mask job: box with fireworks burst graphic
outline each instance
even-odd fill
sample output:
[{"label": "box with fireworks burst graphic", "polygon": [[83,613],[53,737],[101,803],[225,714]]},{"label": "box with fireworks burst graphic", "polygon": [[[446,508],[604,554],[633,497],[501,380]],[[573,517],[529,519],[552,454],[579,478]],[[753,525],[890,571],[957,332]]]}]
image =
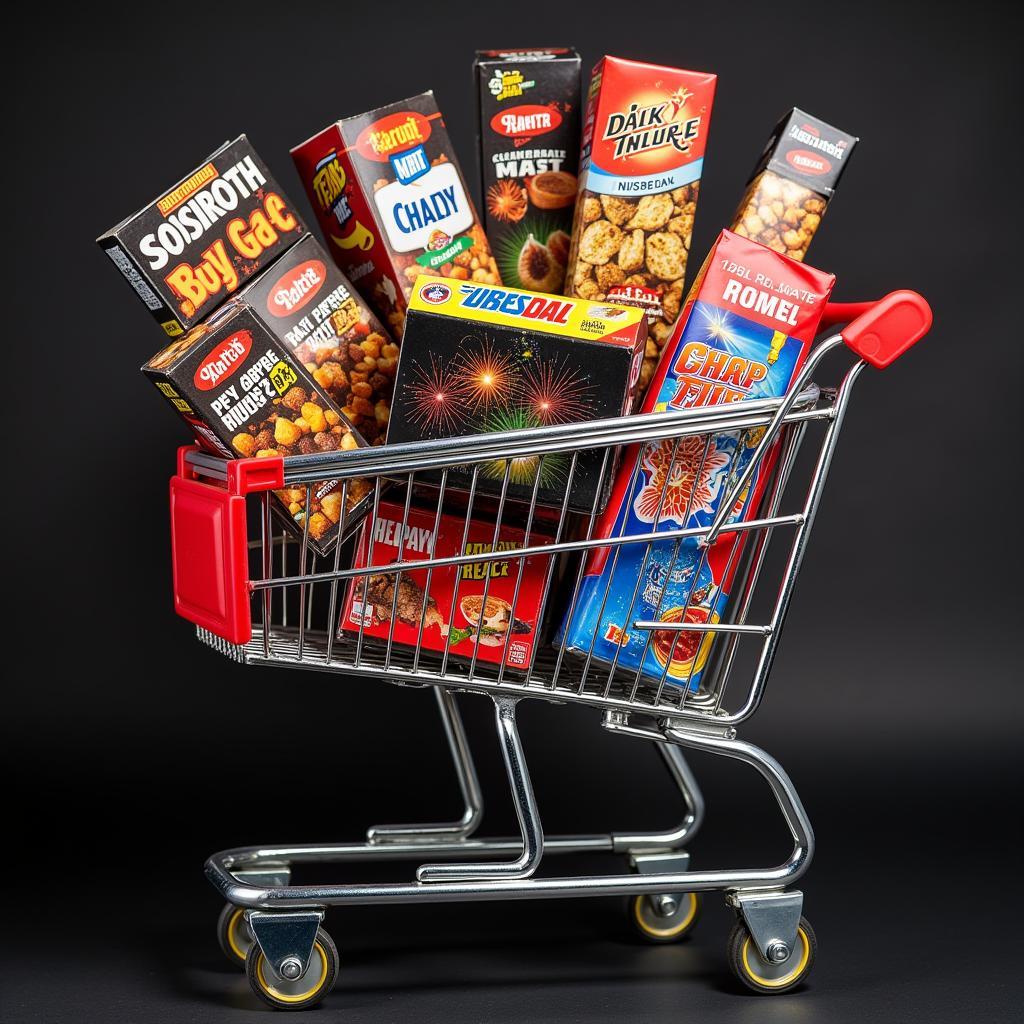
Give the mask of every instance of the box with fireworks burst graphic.
[{"label": "box with fireworks burst graphic", "polygon": [[[469,283],[443,282],[423,278],[415,285],[410,299],[388,431],[387,443],[515,431],[555,424],[587,421],[624,415],[631,407],[647,336],[645,313],[637,308]],[[468,488],[476,474],[475,492],[530,502],[585,513],[603,509],[610,489],[611,466],[603,472],[604,450],[594,449],[572,456],[562,453],[515,459],[496,459],[448,471],[447,486]],[[432,478],[425,473],[416,475],[421,482]]]},{"label": "box with fireworks burst graphic", "polygon": [[[550,534],[534,525],[528,539],[523,531],[474,514],[467,523],[466,514],[454,515],[381,500],[375,517],[364,528],[354,556],[353,569],[369,570],[351,581],[341,615],[340,630],[378,643],[389,639],[396,644],[526,670],[535,655],[541,614],[553,558],[542,554],[516,558],[512,553],[526,546],[537,547],[551,542]],[[368,571],[397,562],[415,562],[472,555],[470,561],[395,573]]]},{"label": "box with fireworks burst graphic", "polygon": [[561,293],[564,282],[576,194],[580,125],[580,57],[572,48],[477,51],[474,69],[476,79],[481,182],[485,229],[505,284],[545,293]]},{"label": "box with fireworks burst graphic", "polygon": [[[835,278],[725,230],[713,247],[694,285],[642,406],[644,414],[784,395],[806,357]],[[663,630],[640,631],[629,625],[637,620],[700,623],[720,620],[742,552],[742,534],[725,535],[709,551],[692,538],[597,549],[588,566],[572,617],[562,627],[568,649],[654,680],[697,689],[713,642],[714,632]],[[634,446],[626,453],[618,472],[610,503],[595,531],[595,537],[619,537],[708,526],[736,478],[749,463],[761,435],[758,431],[713,434]],[[729,515],[731,523],[758,506],[778,450],[771,448]]]}]

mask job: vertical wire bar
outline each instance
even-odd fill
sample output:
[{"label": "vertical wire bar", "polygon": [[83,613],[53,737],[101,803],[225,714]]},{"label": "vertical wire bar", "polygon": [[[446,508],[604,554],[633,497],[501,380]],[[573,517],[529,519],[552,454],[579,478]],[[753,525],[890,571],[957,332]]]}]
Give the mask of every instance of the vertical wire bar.
[{"label": "vertical wire bar", "polygon": [[314,603],[316,591],[316,582],[318,555],[313,551],[311,558],[309,595],[306,610],[306,630],[311,632]]},{"label": "vertical wire bar", "polygon": [[[585,572],[586,565],[593,550],[604,545],[597,544],[592,547],[586,547],[581,551],[579,564],[567,614],[564,620],[565,626],[552,674],[550,686],[551,691],[556,688],[559,675],[566,651],[569,632],[578,602],[580,589]],[[598,483],[588,520],[583,542],[590,543],[598,517],[598,510],[610,461],[611,447],[605,446]],[[559,543],[565,520],[565,505],[556,536],[555,543]],[[553,573],[555,556],[549,556],[551,563],[549,569],[548,586]],[[573,469],[578,454],[573,452]],[[534,651],[534,661],[537,655]],[[531,675],[533,667],[531,660]]]},{"label": "vertical wire bar", "polygon": [[[631,622],[635,605],[655,542],[650,540],[646,545],[642,562],[633,590],[627,612],[623,620],[615,652],[612,658],[604,690],[604,697],[608,698],[621,653],[628,641]],[[649,532],[656,532],[660,523],[666,496],[675,466],[681,438],[677,437],[673,442],[672,454],[664,483],[662,487],[656,512]],[[689,516],[689,505],[686,516],[680,525],[685,529]]]},{"label": "vertical wire bar", "polygon": [[[271,492],[264,492],[261,496],[261,529],[262,571],[264,579],[271,580],[273,575],[273,540],[270,502],[272,498]],[[272,588],[268,586],[264,589],[261,597],[262,613],[262,624],[264,655],[269,660],[270,654],[270,630],[272,618]]]},{"label": "vertical wire bar", "polygon": [[[337,620],[337,594],[340,581],[335,575],[330,584],[329,604],[327,630],[327,642],[326,661],[328,665],[331,663],[335,639],[340,629],[340,624]],[[347,523],[348,479],[342,481],[342,489],[340,509],[340,519],[337,536],[333,568],[335,574],[339,571],[341,551]]]},{"label": "vertical wire bar", "polygon": [[[474,680],[483,626],[483,621],[494,562],[490,561],[486,563],[488,567],[485,576],[481,605],[481,610],[477,625],[476,636],[469,671],[469,681]],[[490,554],[495,556],[503,516],[512,464],[512,460],[507,458],[505,466]]]},{"label": "vertical wire bar", "polygon": [[[436,542],[442,516],[443,503],[449,467],[445,467],[442,472],[437,502],[437,508],[428,552],[427,567],[427,573],[424,589],[424,595],[412,667],[414,673],[418,668],[421,655],[427,609],[429,604],[433,570],[433,563],[436,553]],[[462,567],[457,567],[460,572]]]},{"label": "vertical wire bar", "polygon": [[[459,553],[464,555],[468,537],[479,474],[480,464],[478,462],[473,464],[473,469],[465,515],[463,531]],[[458,606],[458,595],[461,583],[463,568],[461,564],[455,566],[455,576],[452,600],[452,613]],[[447,667],[451,648],[450,643],[446,641],[440,671],[441,676],[445,674]]]},{"label": "vertical wire bar", "polygon": [[[312,484],[307,484],[305,488],[305,500],[303,526],[303,532],[299,556],[299,576],[306,576],[309,533],[309,525],[311,516]],[[305,609],[307,585],[304,581],[300,586],[298,622],[298,657],[301,662],[303,656],[306,624],[305,619]]]},{"label": "vertical wire bar", "polygon": [[362,590],[363,596],[361,609],[359,617],[359,626],[354,663],[356,669],[360,666],[365,627],[366,609],[369,597],[369,583],[372,573],[374,548],[379,506],[380,486],[374,489],[373,507],[371,519],[367,527],[370,531],[367,552],[366,562],[362,575],[357,575],[352,578],[354,587],[358,587],[358,580],[362,580]]},{"label": "vertical wire bar", "polygon": [[[521,556],[517,561],[518,569],[512,599],[511,620],[507,629],[497,679],[499,685],[503,682],[506,664],[518,608],[518,601],[526,558]],[[523,548],[528,547],[535,514],[539,485],[543,470],[545,455],[541,454],[538,459],[524,534]],[[537,614],[535,618],[534,647],[539,641],[539,632],[541,615]],[[566,497],[570,491],[567,483]]]},{"label": "vertical wire bar", "polygon": [[[684,529],[687,525],[691,515],[695,493],[702,477],[714,435],[709,432],[706,437],[703,451],[691,489],[682,523]],[[683,541],[682,537],[673,541],[673,548],[664,584],[660,591],[652,619],[659,620]],[[648,631],[645,640],[644,649],[641,656],[631,690],[629,701],[635,701],[643,672],[643,665],[651,646],[654,631]],[[691,592],[699,575],[698,571],[694,576],[690,586]]]},{"label": "vertical wire bar", "polygon": [[[287,555],[288,550],[287,537],[287,532],[282,524],[281,541],[281,575],[283,579],[288,576],[287,564],[288,560]],[[282,611],[282,628],[286,629],[288,625],[288,587],[281,587]]]},{"label": "vertical wire bar", "polygon": [[[393,570],[393,595],[384,662],[384,668],[390,667],[398,605],[399,590],[403,574],[401,570]],[[408,474],[402,522],[397,541],[397,550],[395,561],[400,564],[404,561],[404,552],[408,527],[408,520],[414,483],[415,470]],[[423,604],[425,611],[427,598],[424,593]]]}]

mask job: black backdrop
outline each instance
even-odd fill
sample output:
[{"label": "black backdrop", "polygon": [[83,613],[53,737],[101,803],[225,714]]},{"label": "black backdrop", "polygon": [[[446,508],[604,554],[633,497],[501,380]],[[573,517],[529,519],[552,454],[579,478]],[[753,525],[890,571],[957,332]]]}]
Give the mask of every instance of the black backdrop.
[{"label": "black backdrop", "polygon": [[[1020,350],[1013,311],[1019,171],[1015,68],[1021,23],[1007,8],[929,4],[376,5],[197,3],[49,14],[38,6],[18,44],[6,219],[14,218],[8,286],[20,315],[7,328],[8,452],[12,455],[8,658],[3,747],[11,917],[3,927],[6,1019],[229,1020],[256,1009],[242,980],[221,969],[211,935],[218,904],[200,874],[206,853],[236,843],[355,838],[367,824],[457,814],[456,793],[429,695],[395,688],[236,666],[199,646],[170,606],[166,485],[183,431],[136,370],[160,343],[160,332],[91,240],[175,179],[223,140],[245,130],[291,196],[310,213],[287,151],[330,120],[434,87],[465,170],[475,179],[470,57],[477,46],[576,44],[588,69],[603,51],[720,74],[693,250],[703,253],[729,217],[770,126],[797,104],[862,137],[812,252],[812,262],[839,275],[838,298],[860,299],[911,286],[932,300],[936,327],[928,339],[886,374],[866,373],[856,393],[765,705],[743,735],[770,748],[792,772],[817,827],[821,852],[803,884],[823,954],[807,990],[769,1005],[737,995],[724,971],[725,910],[711,898],[705,924],[685,947],[650,950],[631,945],[608,901],[353,910],[331,920],[346,965],[326,1011],[353,1021],[665,1020],[691,1010],[728,1020],[935,1019],[970,1008],[993,1021],[1015,1001],[1011,901],[1020,888],[1008,869],[1019,857],[1020,612],[1017,519]],[[528,705],[520,715],[545,824],[551,832],[665,825],[679,813],[654,755],[641,744],[604,735],[593,712]],[[740,769],[696,759],[712,812],[693,853],[702,867],[777,858],[787,843],[764,790]],[[484,699],[462,699],[490,802],[488,829],[506,833],[513,825]]]}]

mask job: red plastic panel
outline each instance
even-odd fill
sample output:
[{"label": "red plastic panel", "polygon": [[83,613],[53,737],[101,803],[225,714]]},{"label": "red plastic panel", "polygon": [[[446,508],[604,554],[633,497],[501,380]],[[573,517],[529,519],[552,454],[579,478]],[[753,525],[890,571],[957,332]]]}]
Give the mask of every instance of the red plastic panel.
[{"label": "red plastic panel", "polygon": [[226,465],[228,490],[234,494],[245,495],[284,487],[284,472],[283,457],[252,458],[228,461]]},{"label": "red plastic panel", "polygon": [[214,486],[177,476],[171,479],[170,497],[172,562],[175,611],[184,618],[234,644],[246,644],[252,636],[248,573],[245,499]]},{"label": "red plastic panel", "polygon": [[860,315],[841,332],[845,342],[856,354],[880,370],[890,365],[928,332],[932,323],[932,312],[926,300],[914,291],[902,290],[890,293]]}]

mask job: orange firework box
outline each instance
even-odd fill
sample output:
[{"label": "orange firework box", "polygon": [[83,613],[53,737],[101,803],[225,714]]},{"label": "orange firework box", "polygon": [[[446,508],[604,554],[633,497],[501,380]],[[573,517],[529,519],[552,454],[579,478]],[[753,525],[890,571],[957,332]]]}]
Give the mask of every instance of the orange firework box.
[{"label": "orange firework box", "polygon": [[495,285],[502,284],[495,260],[471,200],[432,91],[337,122],[290,151],[336,262],[378,313],[395,338],[401,337],[407,301],[417,276],[424,275]]},{"label": "orange firework box", "polygon": [[592,71],[583,130],[578,191],[565,293],[587,299],[638,305],[647,311],[651,337],[639,383],[642,394],[653,375],[657,358],[683,305],[683,288],[716,83],[716,75],[634,62],[606,55]]}]

